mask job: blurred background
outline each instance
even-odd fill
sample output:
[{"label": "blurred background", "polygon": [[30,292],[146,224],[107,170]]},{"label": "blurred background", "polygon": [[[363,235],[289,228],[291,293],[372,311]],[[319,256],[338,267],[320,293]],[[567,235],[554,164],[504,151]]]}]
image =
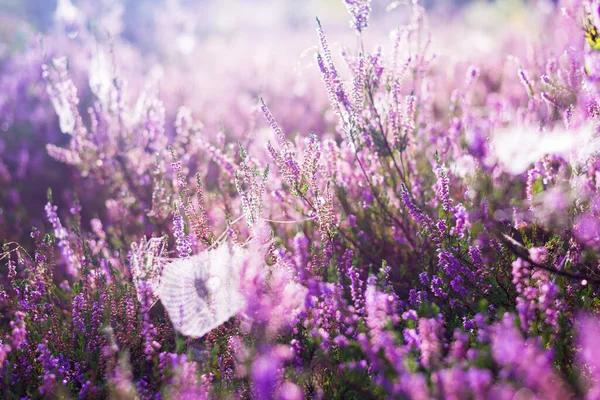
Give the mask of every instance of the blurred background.
[{"label": "blurred background", "polygon": [[[94,80],[113,75],[126,82],[125,97],[133,105],[147,93],[158,97],[164,106],[166,131],[172,130],[179,107],[188,106],[196,120],[201,121],[212,145],[232,144],[251,135],[262,151],[270,133],[254,128],[265,124],[258,110],[258,98],[263,97],[288,136],[313,132],[321,134],[335,128],[315,59],[317,40],[315,16],[321,20],[341,74],[345,76],[343,52],[356,52],[358,41],[343,0],[0,0],[0,237],[8,240],[27,239],[32,226],[43,226],[47,188],[53,188],[55,202],[61,210],[68,209],[75,195],[83,205],[84,221],[107,212],[105,202],[115,195],[99,182],[88,179],[73,167],[49,157],[46,145],[66,148],[71,138],[61,132],[42,77],[42,66],[58,57],[67,57],[69,75],[77,87],[82,116],[88,117],[87,109],[96,99],[90,88]],[[440,69],[455,63],[440,60],[449,59],[481,59],[483,63],[506,56],[510,50],[542,35],[545,27],[534,20],[557,10],[551,0],[523,2],[519,0],[484,1],[448,0],[428,0],[422,3],[427,7],[432,34],[432,49]],[[364,35],[367,52],[376,52],[377,44],[390,45],[394,39],[394,30],[408,23],[409,7],[408,1],[373,0],[369,26]],[[73,194],[75,187],[88,188]],[[524,43],[513,43],[516,37]]]},{"label": "blurred background", "polygon": [[[92,19],[91,23],[101,30],[129,41],[148,51],[166,50],[159,45],[174,36],[188,35],[201,39],[214,35],[228,36],[250,31],[257,33],[270,33],[280,29],[301,30],[313,27],[315,16],[334,24],[347,25],[346,10],[342,0],[142,0],[1,0],[0,11],[5,15],[17,16],[29,28],[42,32],[49,32],[57,18],[74,19],[86,16]],[[381,0],[373,0],[371,18],[380,25],[390,11],[407,3],[407,1]],[[468,2],[470,0],[428,0],[420,2],[427,8],[447,12]],[[180,43],[180,47],[189,50],[188,43]],[[186,42],[187,38],[180,41]]]}]

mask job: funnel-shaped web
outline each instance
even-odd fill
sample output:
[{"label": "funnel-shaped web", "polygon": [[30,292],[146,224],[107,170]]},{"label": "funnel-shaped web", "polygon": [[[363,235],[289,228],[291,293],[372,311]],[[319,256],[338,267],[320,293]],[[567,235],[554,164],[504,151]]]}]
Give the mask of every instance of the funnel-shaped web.
[{"label": "funnel-shaped web", "polygon": [[176,330],[185,336],[196,337],[201,337],[226,321],[237,313],[243,307],[243,296],[238,292],[239,274],[239,267],[247,251],[238,246],[223,243],[215,249],[205,251],[191,257],[177,260],[165,266],[163,270],[159,295],[162,302]]}]

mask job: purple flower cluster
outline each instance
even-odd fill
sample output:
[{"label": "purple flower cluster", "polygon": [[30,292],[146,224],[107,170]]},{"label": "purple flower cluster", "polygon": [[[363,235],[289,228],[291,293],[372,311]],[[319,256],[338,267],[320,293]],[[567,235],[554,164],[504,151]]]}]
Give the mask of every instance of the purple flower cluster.
[{"label": "purple flower cluster", "polygon": [[351,24],[360,34],[368,25],[368,21],[371,10],[371,0],[344,0],[347,8],[353,19]]},{"label": "purple flower cluster", "polygon": [[[273,55],[251,40],[224,43],[196,33],[184,10],[195,2],[173,2],[155,15],[169,44],[150,55],[133,27],[121,32],[119,10],[109,13],[87,0],[60,1],[51,25],[44,29],[44,45],[4,33],[3,24],[18,26],[19,15],[0,16],[0,34],[11,46],[0,46],[0,236],[4,239],[0,256],[0,392],[13,399],[39,397],[177,399],[240,398],[278,399],[377,398],[451,399],[550,398],[599,398],[600,276],[600,18],[596,1],[531,4],[499,16],[499,27],[487,26],[485,37],[473,27],[459,25],[443,13],[430,13],[417,1],[387,7],[400,24],[391,35],[380,36],[386,20],[371,1],[343,0],[356,33],[338,57],[335,24],[326,17],[305,37],[301,27],[279,34],[283,47],[269,42]],[[500,6],[479,4],[456,9],[465,19]],[[301,61],[280,55],[291,49],[302,52]],[[536,22],[528,27],[507,25],[524,18]],[[303,57],[314,50],[314,65]],[[455,28],[471,42],[457,40]],[[130,11],[132,0],[117,2]]]}]

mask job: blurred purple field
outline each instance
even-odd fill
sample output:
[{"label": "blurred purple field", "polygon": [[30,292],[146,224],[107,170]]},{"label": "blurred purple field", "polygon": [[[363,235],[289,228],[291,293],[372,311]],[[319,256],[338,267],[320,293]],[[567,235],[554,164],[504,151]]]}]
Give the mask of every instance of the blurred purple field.
[{"label": "blurred purple field", "polygon": [[0,398],[161,399],[600,399],[600,86],[600,0],[531,1],[245,0],[0,0]]}]

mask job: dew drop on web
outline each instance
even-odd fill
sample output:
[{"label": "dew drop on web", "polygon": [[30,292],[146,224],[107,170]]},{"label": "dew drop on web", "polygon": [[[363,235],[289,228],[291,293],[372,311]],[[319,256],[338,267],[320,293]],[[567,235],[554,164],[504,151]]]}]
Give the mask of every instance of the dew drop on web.
[{"label": "dew drop on web", "polygon": [[79,32],[76,26],[67,26],[66,31],[67,36],[71,39],[75,39],[78,35]]}]

